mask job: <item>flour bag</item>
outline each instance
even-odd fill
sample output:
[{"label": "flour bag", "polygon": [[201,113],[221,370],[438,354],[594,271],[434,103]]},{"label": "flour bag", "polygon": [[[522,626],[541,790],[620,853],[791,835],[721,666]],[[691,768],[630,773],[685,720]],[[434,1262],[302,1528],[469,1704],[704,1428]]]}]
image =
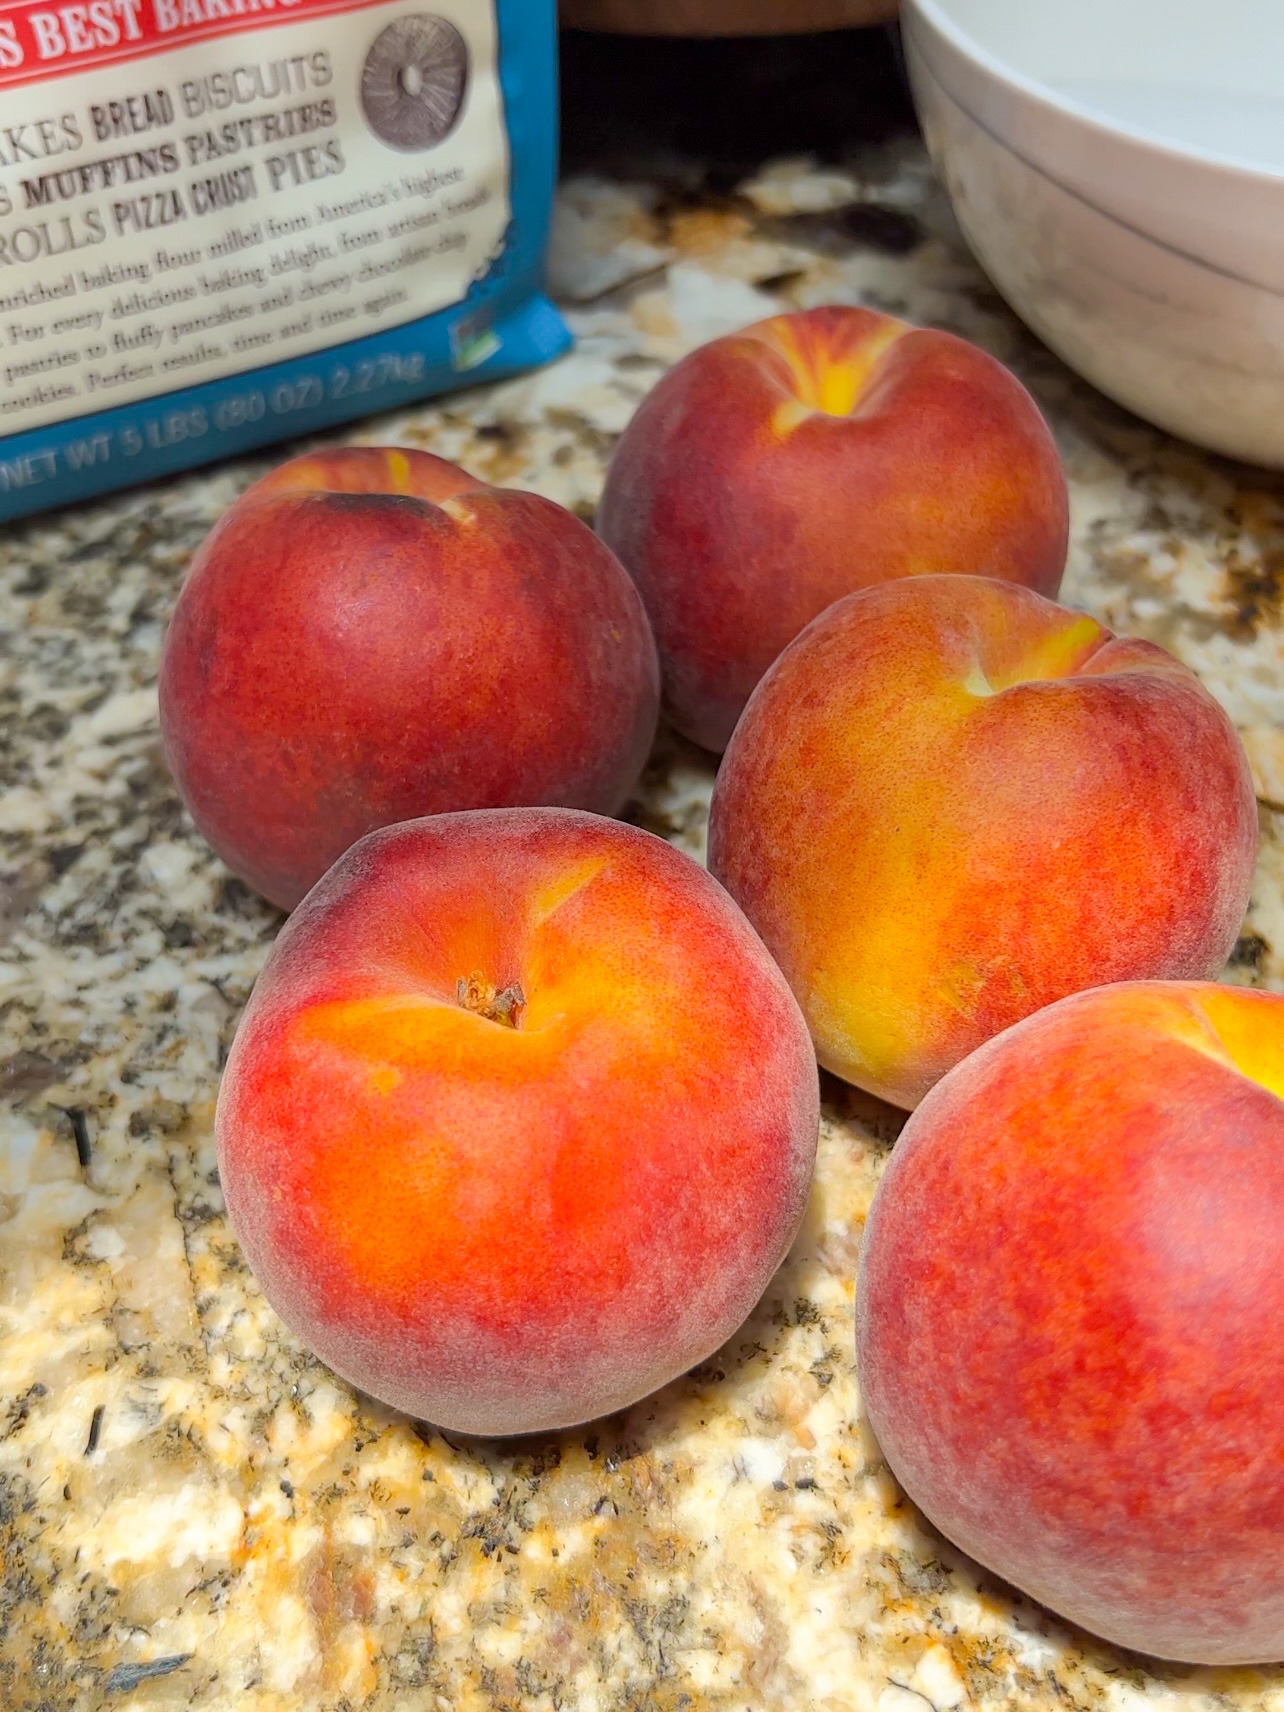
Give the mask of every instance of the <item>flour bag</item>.
[{"label": "flour bag", "polygon": [[539,287],[556,165],[555,0],[5,0],[0,7],[0,520],[390,408],[469,381],[497,378],[557,355],[569,336]]}]

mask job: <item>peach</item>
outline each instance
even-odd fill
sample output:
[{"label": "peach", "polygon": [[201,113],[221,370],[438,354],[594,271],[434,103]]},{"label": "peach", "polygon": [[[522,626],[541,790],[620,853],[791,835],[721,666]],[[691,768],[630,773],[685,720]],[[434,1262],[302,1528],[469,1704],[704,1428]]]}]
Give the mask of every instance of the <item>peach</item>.
[{"label": "peach", "polygon": [[1170,1659],[1227,1664],[1284,1658],[1284,997],[1215,985],[1137,982],[1077,994],[1004,1032],[949,1074],[917,1109],[893,1151],[864,1232],[857,1296],[859,1377],[869,1418],[896,1478],[939,1529],[978,1560],[1064,1617],[1119,1644]]},{"label": "peach", "polygon": [[196,825],[229,867],[278,905],[290,908],[346,848],[373,827],[425,814],[479,807],[550,804],[615,813],[640,775],[657,724],[659,684],[654,642],[637,592],[610,553],[572,514],[535,494],[491,488],[444,461],[420,452],[350,447],[306,454],[263,478],[235,503],[198,552],[166,637],[160,675],[160,713],[166,757]]},{"label": "peach", "polygon": [[577,1423],[629,1404],[708,1356],[746,1318],[790,1244],[804,1209],[818,1133],[818,1076],[805,1025],[785,982],[736,907],[700,866],[656,837],[613,821],[561,809],[512,809],[434,816],[370,834],[339,860],[285,925],[256,986],[229,1056],[216,1114],[220,1171],[231,1223],[268,1299],[288,1325],[338,1373],[376,1397],[446,1428],[509,1435]]},{"label": "peach", "polygon": [[639,584],[659,641],[667,712],[678,729],[709,749],[722,750],[751,691],[785,646],[834,600],[866,586],[918,573],[976,573],[1009,580],[1055,596],[1064,567],[1067,541],[1067,487],[1053,440],[1033,400],[1010,372],[983,351],[948,333],[918,328],[864,308],[831,307],[778,316],[697,349],[662,379],[635,414],[613,457],[598,519],[599,531]]},{"label": "peach", "polygon": [[1258,823],[1246,757],[1229,719],[1188,669],[1154,644],[1115,636],[1096,621],[1014,585],[968,577],[920,577],[886,584],[840,601],[788,649],[756,692],[725,756],[711,805],[710,862],[782,966],[808,1018],[822,1065],[888,1101],[911,1108],[946,1071],[992,1035],[1041,1007],[1084,987],[1128,979],[1204,979],[1219,971],[1240,930],[1254,869]]}]

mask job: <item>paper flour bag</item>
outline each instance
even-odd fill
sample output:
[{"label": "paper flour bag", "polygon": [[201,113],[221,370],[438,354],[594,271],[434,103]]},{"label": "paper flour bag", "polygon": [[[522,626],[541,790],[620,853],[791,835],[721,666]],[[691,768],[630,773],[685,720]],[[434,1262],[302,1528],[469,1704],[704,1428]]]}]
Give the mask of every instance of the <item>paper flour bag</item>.
[{"label": "paper flour bag", "polygon": [[149,478],[549,359],[569,341],[539,286],[555,171],[555,0],[6,0],[0,8],[0,519]]}]

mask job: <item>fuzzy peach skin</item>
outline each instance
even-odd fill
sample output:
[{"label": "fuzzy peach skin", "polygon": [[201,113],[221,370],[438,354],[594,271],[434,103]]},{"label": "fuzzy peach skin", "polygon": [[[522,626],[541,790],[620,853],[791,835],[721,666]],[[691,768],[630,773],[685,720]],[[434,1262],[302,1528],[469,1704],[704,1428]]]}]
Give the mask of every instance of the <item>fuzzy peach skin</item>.
[{"label": "fuzzy peach skin", "polygon": [[713,796],[709,863],[762,935],[798,995],[824,1066],[889,1101],[911,1108],[937,1079],[990,1036],[1045,1005],[1085,987],[1126,979],[1204,979],[1217,972],[1234,944],[1248,900],[1257,846],[1256,807],[1246,758],[1231,722],[1188,669],[1155,645],[1123,637],[1030,591],[982,578],[908,578],[849,597],[820,618],[785,653],[755,694],[725,756]]},{"label": "fuzzy peach skin", "polygon": [[746,1318],[790,1245],[805,1206],[818,1133],[818,1076],[805,1025],[785,982],[737,908],[698,865],[653,835],[599,817],[553,808],[445,814],[369,834],[330,871],[285,925],[256,986],[229,1056],[216,1115],[220,1171],[232,1225],[266,1296],[287,1324],[338,1373],[382,1400],[446,1428],[508,1435],[578,1423],[633,1402],[709,1355]]},{"label": "fuzzy peach skin", "polygon": [[784,647],[818,614],[843,595],[885,580],[920,573],[980,573],[1056,594],[1067,554],[1067,492],[1056,448],[1036,405],[1014,376],[986,353],[963,340],[860,308],[828,307],[775,317],[697,349],[662,379],[635,414],[612,460],[598,519],[599,531],[638,582],[660,644],[667,712],[678,729],[709,749],[722,750],[751,691]]},{"label": "fuzzy peach skin", "polygon": [[162,735],[170,769],[200,831],[229,866],[277,905],[289,908],[358,837],[377,826],[429,813],[483,807],[546,803],[613,813],[623,805],[640,773],[657,723],[659,686],[655,645],[637,592],[607,549],[570,513],[537,495],[490,487],[425,452],[351,447],[305,454],[265,477],[238,500],[204,543],[182,590],[164,646],[159,685]]},{"label": "fuzzy peach skin", "polygon": [[991,1569],[1069,1619],[1119,1644],[1171,1659],[1226,1664],[1284,1659],[1284,1010],[1284,997],[1215,985],[1140,983],[1103,987],[1065,1000],[998,1037],[949,1074],[919,1107],[893,1150],[864,1233],[857,1294],[858,1371],[869,1418],[896,1477],[941,1531]]}]

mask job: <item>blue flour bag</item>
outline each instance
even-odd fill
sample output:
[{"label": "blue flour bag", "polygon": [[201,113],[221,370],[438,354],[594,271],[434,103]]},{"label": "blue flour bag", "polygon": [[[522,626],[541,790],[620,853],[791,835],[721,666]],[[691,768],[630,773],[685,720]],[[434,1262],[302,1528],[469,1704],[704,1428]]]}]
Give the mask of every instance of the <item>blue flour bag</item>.
[{"label": "blue flour bag", "polygon": [[549,360],[570,342],[562,322],[539,288],[556,168],[556,0],[9,0],[0,9],[0,520],[160,475]]}]

